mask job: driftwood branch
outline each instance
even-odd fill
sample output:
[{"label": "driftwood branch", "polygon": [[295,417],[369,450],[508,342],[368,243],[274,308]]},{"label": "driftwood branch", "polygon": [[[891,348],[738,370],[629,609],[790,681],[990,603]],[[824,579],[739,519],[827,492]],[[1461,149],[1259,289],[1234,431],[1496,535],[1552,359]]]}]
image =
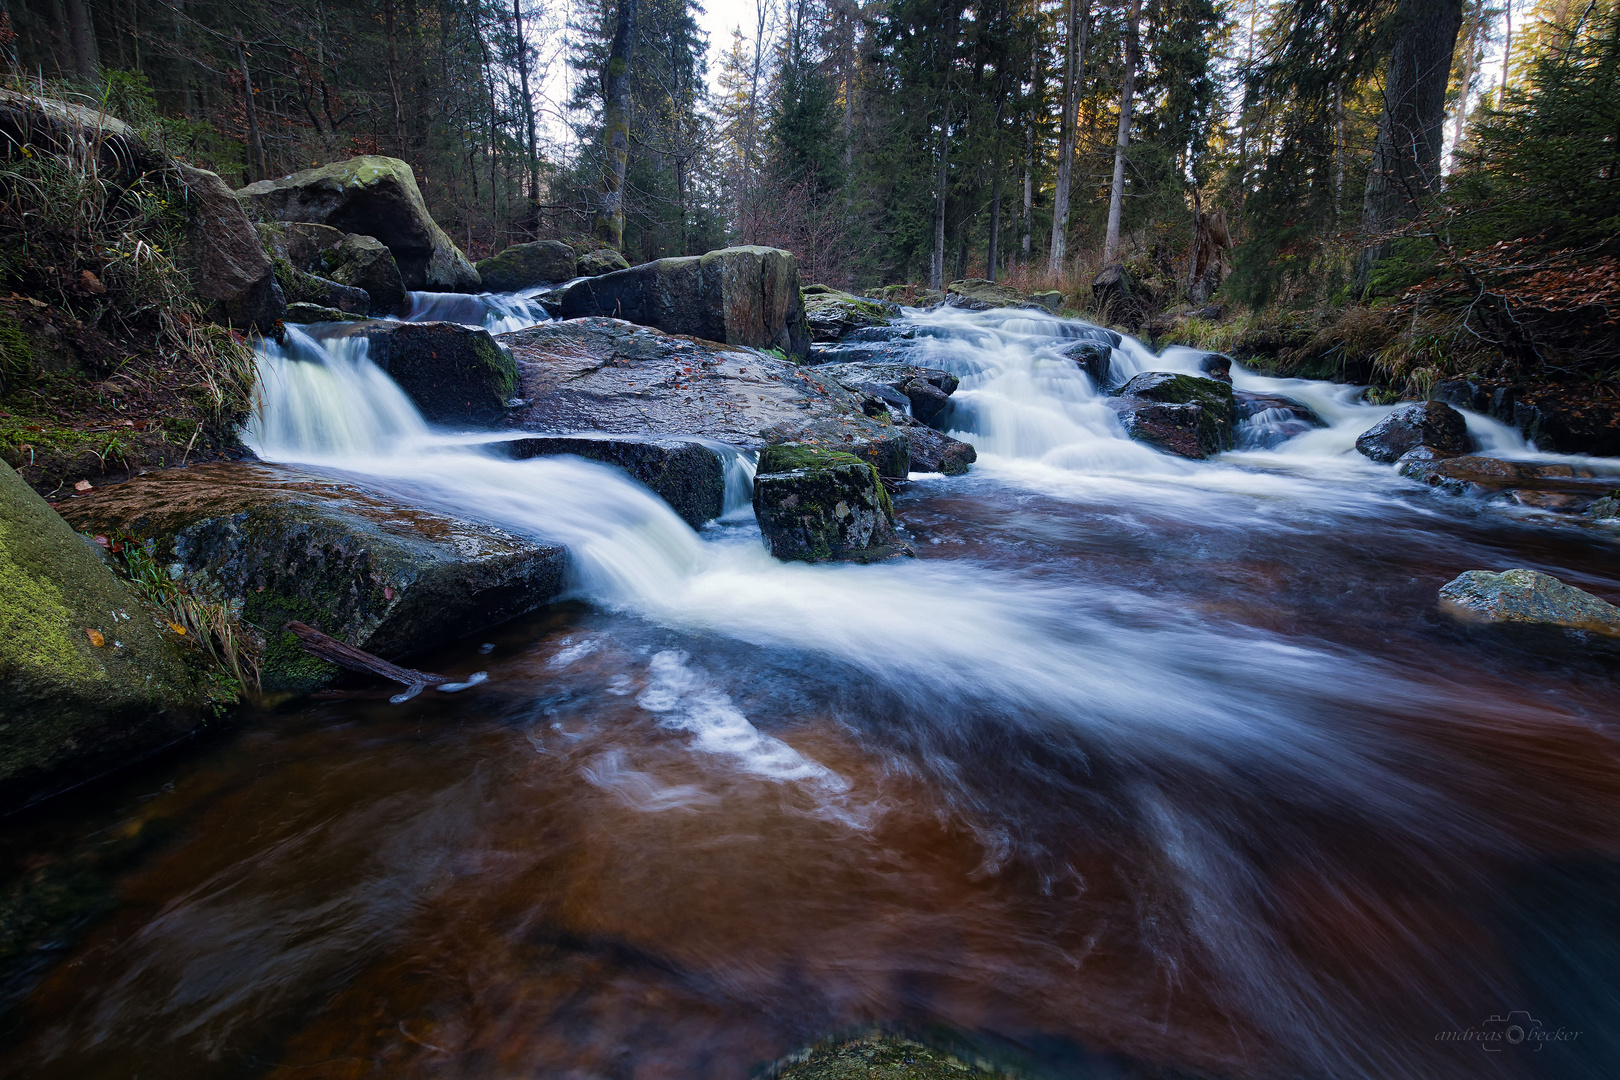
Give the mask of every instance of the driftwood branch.
[{"label": "driftwood branch", "polygon": [[315,657],[348,669],[380,676],[407,686],[419,688],[449,683],[453,681],[444,676],[401,667],[331,637],[305,624],[295,621],[285,624],[284,628],[298,637],[304,650]]}]

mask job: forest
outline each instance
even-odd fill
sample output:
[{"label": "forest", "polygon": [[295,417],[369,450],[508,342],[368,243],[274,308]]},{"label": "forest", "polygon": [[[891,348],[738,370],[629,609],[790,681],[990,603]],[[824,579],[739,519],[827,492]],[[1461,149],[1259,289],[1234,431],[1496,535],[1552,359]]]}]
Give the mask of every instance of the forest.
[{"label": "forest", "polygon": [[[760,0],[710,64],[695,0],[580,0],[568,6],[524,0],[294,0],[276,5],[185,0],[10,0],[1,31],[12,83],[94,102],[160,136],[167,152],[242,184],[355,154],[382,153],[410,162],[439,221],[474,259],[521,240],[603,234],[633,262],[751,242],[793,250],[806,279],[858,290],[905,282],[933,288],[970,276],[1062,291],[1075,308],[1100,316],[1090,284],[1107,265],[1123,264],[1139,302],[1127,324],[1157,339],[1280,356],[1281,366],[1350,373],[1413,393],[1452,373],[1542,373],[1607,381],[1620,363],[1620,7],[1611,0],[1539,0],[1535,5],[1456,0]],[[602,231],[616,205],[623,224]]]}]

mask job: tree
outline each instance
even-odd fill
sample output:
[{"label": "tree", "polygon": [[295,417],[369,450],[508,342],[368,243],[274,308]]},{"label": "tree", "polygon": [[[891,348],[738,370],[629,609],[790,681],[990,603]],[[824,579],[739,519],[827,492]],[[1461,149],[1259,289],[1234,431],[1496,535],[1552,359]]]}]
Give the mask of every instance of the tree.
[{"label": "tree", "polygon": [[1070,193],[1074,163],[1078,100],[1084,70],[1086,46],[1090,23],[1090,4],[1082,0],[1077,14],[1077,0],[1067,0],[1065,27],[1065,58],[1059,164],[1054,196],[1052,237],[1049,252],[1049,269],[1055,272],[1061,270],[1065,257],[1070,205]]},{"label": "tree", "polygon": [[623,192],[629,153],[630,69],[631,58],[636,46],[638,0],[617,0],[617,19],[611,47],[601,74],[603,108],[603,131],[607,156],[603,173],[601,195],[595,218],[595,235],[615,248],[623,248],[624,224],[624,205]]},{"label": "tree", "polygon": [[1124,68],[1121,80],[1119,118],[1103,258],[1104,266],[1117,262],[1125,180],[1126,158],[1130,138],[1136,70],[1140,62],[1138,34],[1142,0],[1131,0],[1126,27]]}]

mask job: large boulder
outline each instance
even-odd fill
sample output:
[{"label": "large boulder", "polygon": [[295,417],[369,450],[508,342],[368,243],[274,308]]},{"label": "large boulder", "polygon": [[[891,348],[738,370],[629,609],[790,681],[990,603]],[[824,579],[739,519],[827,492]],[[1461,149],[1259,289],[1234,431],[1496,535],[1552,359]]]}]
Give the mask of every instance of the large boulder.
[{"label": "large boulder", "polygon": [[795,258],[791,253],[773,248],[746,246],[713,251],[704,255],[662,259],[573,283],[560,297],[560,316],[565,319],[607,315],[663,330],[728,344],[776,349],[789,359],[802,361],[809,356],[809,336]]},{"label": "large boulder", "polygon": [[235,194],[252,212],[267,220],[322,223],[349,233],[374,237],[391,250],[409,290],[472,291],[480,286],[479,274],[430,215],[410,166],[399,159],[367,155],[249,185]]},{"label": "large boulder", "polygon": [[404,309],[408,298],[404,281],[391,250],[374,237],[350,234],[336,247],[326,252],[323,257],[332,280],[340,285],[364,291],[369,300],[370,314],[394,314]]},{"label": "large boulder", "polygon": [[870,562],[912,553],[895,532],[893,506],[874,467],[850,454],[795,443],[770,446],[761,452],[754,484],[753,503],[759,526],[776,559],[811,562],[843,561]]},{"label": "large boulder", "polygon": [[1432,400],[1399,406],[1356,440],[1356,450],[1375,461],[1388,464],[1395,462],[1405,454],[1421,446],[1446,453],[1464,453],[1471,447],[1465,419],[1456,409],[1442,402]]},{"label": "large boulder", "polygon": [[6,464],[0,462],[0,806],[10,808],[159,748],[192,730],[202,719],[199,695],[168,629],[163,630],[74,530]]},{"label": "large boulder", "polygon": [[509,411],[504,426],[520,430],[562,433],[601,432],[645,437],[700,436],[751,450],[778,442],[797,441],[852,453],[872,463],[884,476],[904,478],[910,470],[908,428],[864,414],[862,397],[820,374],[823,369],[802,367],[752,351],[664,333],[615,319],[589,318],[545,323],[497,337],[517,362],[521,405]]},{"label": "large boulder", "polygon": [[1201,459],[1236,446],[1236,410],[1232,386],[1215,380],[1171,372],[1145,372],[1129,380],[1110,401],[1130,437],[1179,456]]},{"label": "large boulder", "polygon": [[1507,381],[1464,377],[1439,382],[1434,388],[1434,397],[1456,407],[1482,413],[1515,427],[1539,448],[1563,453],[1610,457],[1620,456],[1620,408],[1600,383],[1581,383],[1526,386]]},{"label": "large boulder", "polygon": [[1524,569],[1511,569],[1498,573],[1480,570],[1466,571],[1441,588],[1439,598],[1441,609],[1466,621],[1544,625],[1593,632],[1609,636],[1620,636],[1620,609],[1597,597],[1541,572]]},{"label": "large boulder", "polygon": [[484,329],[448,322],[368,322],[351,331],[368,341],[368,357],[391,376],[431,423],[492,426],[505,417],[509,403],[519,389],[518,370],[513,360]]},{"label": "large boulder", "polygon": [[925,426],[919,426],[908,429],[911,453],[911,467],[914,472],[937,472],[948,476],[965,474],[976,460],[976,450],[971,444],[957,440]]},{"label": "large boulder", "polygon": [[890,325],[891,318],[900,315],[900,306],[891,302],[863,298],[819,284],[811,284],[802,289],[806,318],[814,342],[831,342],[840,340],[852,330],[865,327]]},{"label": "large boulder", "polygon": [[696,439],[640,439],[585,435],[546,435],[500,441],[491,445],[517,459],[556,455],[574,455],[618,467],[663,499],[694,529],[723,514],[725,497],[725,463],[717,450]]},{"label": "large boulder", "polygon": [[177,162],[174,166],[184,186],[186,210],[178,261],[191,278],[196,295],[212,321],[239,327],[270,331],[282,315],[286,305],[271,262],[255,228],[225,182],[214,173]]},{"label": "large boulder", "polygon": [[32,152],[78,156],[86,149],[94,149],[102,179],[124,187],[133,184],[142,174],[161,167],[163,162],[140,138],[135,128],[99,109],[0,88],[0,156],[15,157],[26,147]]},{"label": "large boulder", "polygon": [[154,542],[154,558],[197,595],[240,608],[242,621],[265,637],[261,676],[265,690],[303,690],[331,682],[337,669],[306,654],[284,626],[290,619],[303,622],[368,652],[394,659],[516,617],[554,599],[562,591],[566,556],[562,548],[409,505],[405,501],[322,474],[260,464],[228,463],[149,473],[71,501],[63,507],[71,524],[86,532],[122,531]]},{"label": "large boulder", "polygon": [[597,276],[629,268],[630,264],[620,251],[610,248],[601,248],[580,254],[577,258],[573,276]]},{"label": "large boulder", "polygon": [[1116,322],[1126,326],[1139,326],[1145,313],[1145,301],[1144,290],[1140,289],[1130,273],[1123,264],[1116,263],[1106,267],[1095,276],[1092,283],[1093,306],[1107,321]]},{"label": "large boulder", "polygon": [[563,282],[575,277],[576,255],[572,246],[557,240],[544,240],[510,246],[496,255],[478,262],[476,266],[485,290],[493,292],[513,292],[543,283]]}]

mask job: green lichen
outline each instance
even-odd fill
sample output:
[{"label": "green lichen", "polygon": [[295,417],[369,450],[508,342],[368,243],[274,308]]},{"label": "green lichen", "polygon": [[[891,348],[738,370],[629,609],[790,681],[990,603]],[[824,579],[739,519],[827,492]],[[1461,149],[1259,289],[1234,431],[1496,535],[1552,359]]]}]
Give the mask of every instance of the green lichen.
[{"label": "green lichen", "polygon": [[72,614],[54,585],[27,572],[12,555],[9,530],[0,522],[0,662],[0,667],[24,671],[59,679],[105,678],[105,674],[87,662],[73,642]]}]

